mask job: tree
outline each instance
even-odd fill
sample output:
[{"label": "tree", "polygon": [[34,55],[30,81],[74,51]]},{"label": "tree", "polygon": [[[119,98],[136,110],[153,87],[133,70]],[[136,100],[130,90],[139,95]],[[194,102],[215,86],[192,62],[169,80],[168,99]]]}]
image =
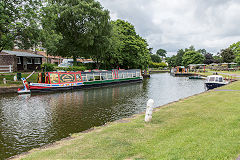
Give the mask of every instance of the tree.
[{"label": "tree", "polygon": [[206,55],[207,53],[206,49],[200,49],[197,51],[203,55]]},{"label": "tree", "polygon": [[223,49],[219,52],[221,53],[218,53],[220,56],[222,60],[222,62],[229,63],[233,62],[233,61],[235,58],[236,57],[232,49],[230,48],[226,48],[228,49]]},{"label": "tree", "polygon": [[150,54],[153,54],[153,48],[148,48]]},{"label": "tree", "polygon": [[2,0],[4,1],[0,1],[0,52],[4,49],[11,49],[16,45],[21,48],[26,49],[33,47],[37,48],[36,47],[39,41],[39,33],[40,28],[39,17],[39,13],[41,6],[41,1],[39,0],[33,0],[29,1],[25,0]]},{"label": "tree", "polygon": [[240,64],[240,41],[238,41],[238,42],[231,45],[230,46],[229,48],[232,50],[235,56],[234,62],[236,62],[239,66]]},{"label": "tree", "polygon": [[170,67],[174,67],[178,66],[176,60],[177,62],[177,57],[178,56],[174,55],[171,57],[167,57],[166,60],[169,66]]},{"label": "tree", "polygon": [[143,69],[148,67],[150,62],[150,56],[149,52],[148,45],[145,39],[144,39],[137,34],[133,25],[126,21],[121,20],[117,20],[112,22],[112,25],[114,25],[115,34],[119,36],[116,37],[120,39],[118,39],[113,40],[117,42],[117,47],[116,45],[112,45],[112,46],[116,52],[115,53],[111,51],[110,50],[111,55],[118,59],[117,60],[117,61],[112,63],[119,63],[119,67],[127,69],[130,68],[139,68]]},{"label": "tree", "polygon": [[196,51],[189,51],[185,53],[184,54],[182,58],[183,62],[183,64],[186,68],[189,64],[202,64],[204,59],[203,55]]},{"label": "tree", "polygon": [[160,57],[156,54],[151,54],[153,55],[150,55],[152,62],[161,63],[162,61]]},{"label": "tree", "polygon": [[[62,36],[57,44],[56,43],[57,48],[56,53],[62,56],[73,57],[75,63],[77,57],[87,56],[98,57],[103,53],[103,48],[105,48],[106,36],[106,29],[109,29],[109,25],[110,21],[109,11],[103,9],[100,3],[93,0],[73,0],[75,1],[67,0],[61,0],[55,1],[53,0],[48,2],[45,8],[45,11],[50,11],[51,15],[53,18],[51,22],[54,23],[52,30],[55,30],[57,34]],[[103,42],[104,41],[104,47],[102,46]],[[47,17],[47,13],[44,15]]]},{"label": "tree", "polygon": [[165,58],[167,53],[166,50],[162,49],[158,49],[156,53],[158,55],[163,58],[164,56]]},{"label": "tree", "polygon": [[214,59],[212,54],[210,53],[204,53],[203,56],[204,56],[204,60],[203,63],[206,64],[210,64],[215,62],[215,59]]},{"label": "tree", "polygon": [[175,62],[176,66],[180,66],[183,65],[182,62],[182,58],[185,52],[183,49],[181,49],[177,51],[177,54],[175,58]]},{"label": "tree", "polygon": [[214,63],[220,63],[221,61],[221,57],[219,55],[215,55],[214,57],[213,55],[214,61]]},{"label": "tree", "polygon": [[240,41],[238,41],[238,42],[231,45],[230,46],[229,48],[232,49],[232,50],[236,56],[240,54]]}]

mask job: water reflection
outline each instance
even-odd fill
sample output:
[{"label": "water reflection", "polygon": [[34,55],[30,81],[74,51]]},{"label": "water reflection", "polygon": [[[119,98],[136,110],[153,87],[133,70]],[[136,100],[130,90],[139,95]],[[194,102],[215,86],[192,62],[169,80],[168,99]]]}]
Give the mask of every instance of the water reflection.
[{"label": "water reflection", "polygon": [[0,97],[0,157],[5,158],[31,149],[63,138],[69,136],[69,134],[83,131],[95,126],[103,125],[107,122],[130,116],[130,115],[144,111],[146,106],[146,102],[149,98],[153,98],[156,106],[162,105],[197,93],[203,92],[204,88],[203,81],[190,80],[183,77],[172,77],[167,73],[165,74],[155,74],[149,79],[144,80],[143,83],[138,83],[123,85],[70,92],[36,95],[26,95],[16,96],[16,95]]}]

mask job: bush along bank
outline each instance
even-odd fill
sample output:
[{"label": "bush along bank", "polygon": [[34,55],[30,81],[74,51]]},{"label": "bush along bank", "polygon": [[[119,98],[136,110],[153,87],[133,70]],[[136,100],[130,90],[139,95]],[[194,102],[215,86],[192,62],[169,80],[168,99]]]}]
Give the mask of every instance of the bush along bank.
[{"label": "bush along bank", "polygon": [[240,109],[239,105],[240,101],[239,97],[240,95],[240,81],[220,88],[227,91],[210,91],[181,100],[175,103],[169,104],[154,111],[152,120],[149,124],[144,122],[144,114],[137,115],[133,118],[124,119],[120,121],[111,123],[104,127],[98,127],[92,131],[87,133],[81,133],[72,135],[73,139],[65,141],[60,141],[51,147],[43,149],[33,149],[29,154],[17,158],[26,159],[236,159],[240,153],[239,145],[240,133],[240,126],[239,115]]}]

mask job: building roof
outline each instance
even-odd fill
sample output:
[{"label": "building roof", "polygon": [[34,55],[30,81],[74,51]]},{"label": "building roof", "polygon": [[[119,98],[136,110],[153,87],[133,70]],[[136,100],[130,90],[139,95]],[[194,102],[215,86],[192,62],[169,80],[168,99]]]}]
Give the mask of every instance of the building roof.
[{"label": "building roof", "polygon": [[43,56],[41,55],[39,55],[31,53],[19,51],[15,51],[3,50],[2,52],[12,55],[15,55],[19,57],[32,57],[43,58]]}]

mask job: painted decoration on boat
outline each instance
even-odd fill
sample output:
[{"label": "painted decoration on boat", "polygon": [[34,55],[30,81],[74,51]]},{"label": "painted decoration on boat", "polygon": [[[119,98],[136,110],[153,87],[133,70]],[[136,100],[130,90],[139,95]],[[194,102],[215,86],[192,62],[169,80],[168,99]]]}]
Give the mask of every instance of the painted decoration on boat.
[{"label": "painted decoration on boat", "polygon": [[80,74],[76,74],[76,79],[78,82],[81,81],[81,75]]},{"label": "painted decoration on boat", "polygon": [[50,73],[50,79],[51,83],[59,83],[59,77],[57,73]]},{"label": "painted decoration on boat", "polygon": [[74,82],[77,81],[75,79],[75,75],[73,74],[59,74],[60,76],[60,83]]}]

